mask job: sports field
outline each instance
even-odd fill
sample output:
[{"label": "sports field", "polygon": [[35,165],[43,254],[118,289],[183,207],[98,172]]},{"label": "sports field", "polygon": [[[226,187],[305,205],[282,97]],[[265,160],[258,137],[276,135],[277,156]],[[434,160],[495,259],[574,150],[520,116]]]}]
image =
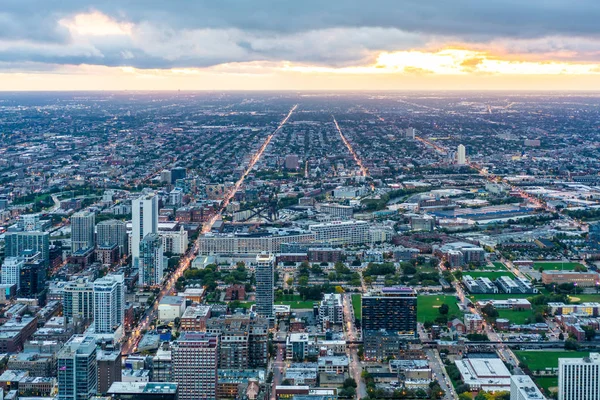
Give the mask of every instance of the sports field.
[{"label": "sports field", "polygon": [[417,320],[420,322],[433,321],[442,314],[439,313],[439,307],[443,304],[447,304],[449,307],[449,311],[448,316],[454,315],[461,316],[462,314],[458,308],[456,296],[444,295],[425,295],[417,297]]},{"label": "sports field", "polygon": [[543,370],[547,368],[558,368],[558,358],[580,358],[588,356],[590,352],[564,351],[549,351],[545,350],[537,351],[530,351],[522,350],[520,351],[514,351],[515,355],[519,358],[519,360],[527,365],[531,371]]},{"label": "sports field", "polygon": [[521,325],[523,324],[535,322],[534,317],[535,313],[534,310],[516,310],[498,309],[499,317],[497,318],[503,318],[507,319],[512,323]]},{"label": "sports field", "polygon": [[352,305],[354,313],[355,318],[360,319],[362,318],[362,310],[361,295],[359,294],[352,294]]},{"label": "sports field", "polygon": [[580,266],[584,268],[586,267],[581,264],[576,262],[534,262],[534,269],[538,270],[541,266],[545,270],[563,270],[567,271],[574,270],[576,266]]}]

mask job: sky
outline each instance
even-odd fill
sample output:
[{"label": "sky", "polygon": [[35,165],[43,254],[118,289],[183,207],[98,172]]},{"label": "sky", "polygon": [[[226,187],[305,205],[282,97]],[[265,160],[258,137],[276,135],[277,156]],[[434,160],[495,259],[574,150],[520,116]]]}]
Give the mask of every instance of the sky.
[{"label": "sky", "polygon": [[485,90],[600,90],[600,0],[301,0],[0,0],[0,90]]}]

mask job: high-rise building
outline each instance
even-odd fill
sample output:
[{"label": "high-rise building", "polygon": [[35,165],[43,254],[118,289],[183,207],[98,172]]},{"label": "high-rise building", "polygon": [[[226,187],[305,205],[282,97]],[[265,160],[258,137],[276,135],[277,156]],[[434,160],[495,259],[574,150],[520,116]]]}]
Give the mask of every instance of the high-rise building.
[{"label": "high-rise building", "polygon": [[342,299],[341,294],[324,294],[324,298],[320,303],[318,310],[319,316],[319,321],[322,325],[333,324],[343,324],[343,310]]},{"label": "high-rise building", "polygon": [[183,197],[183,190],[180,188],[174,188],[169,194],[169,204],[173,206],[179,207],[182,205]]},{"label": "high-rise building", "polygon": [[186,178],[187,172],[186,168],[181,167],[177,167],[172,169],[171,170],[171,182],[172,184],[176,183],[177,180],[182,180]]},{"label": "high-rise building", "polygon": [[531,378],[527,375],[512,375],[511,377],[510,400],[545,400],[546,398],[540,391],[536,385]]},{"label": "high-rise building", "polygon": [[99,394],[106,395],[113,382],[121,382],[122,376],[122,359],[120,350],[97,350],[97,357],[98,386],[97,391]]},{"label": "high-rise building", "polygon": [[410,139],[414,139],[415,137],[416,129],[412,127],[410,127],[406,129],[405,133],[405,137]]},{"label": "high-rise building", "polygon": [[404,287],[385,287],[378,291],[371,292],[362,297],[362,327],[363,331],[376,331],[383,330],[395,332],[402,335],[414,335],[416,331],[417,323],[416,317],[417,313],[417,294],[412,288]]},{"label": "high-rise building", "polygon": [[217,375],[218,353],[218,336],[213,334],[201,332],[182,332],[181,336],[173,343],[172,348],[173,379],[179,386],[179,400],[196,400],[200,399],[209,400],[216,400]]},{"label": "high-rise building", "polygon": [[58,374],[58,386],[59,392],[57,398],[59,400],[87,400],[96,395],[97,389],[97,374],[96,343],[94,338],[90,336],[74,335],[64,346],[59,352],[57,356]]},{"label": "high-rise building", "polygon": [[74,214],[70,217],[71,225],[71,245],[73,253],[83,250],[87,250],[94,247],[95,242],[94,240],[95,218],[95,213],[86,211],[82,211]]},{"label": "high-rise building", "polygon": [[163,277],[164,269],[163,242],[159,235],[154,233],[150,233],[144,237],[139,246],[139,260],[138,264],[139,268],[139,277],[138,286],[154,286],[160,284]]},{"label": "high-rise building", "polygon": [[158,233],[158,198],[156,194],[152,193],[143,195],[132,201],[132,235],[131,242],[132,262],[134,266],[138,266],[140,253],[140,242],[149,234],[154,234]]},{"label": "high-rise building", "polygon": [[113,333],[118,326],[124,324],[124,306],[125,298],[124,275],[108,275],[95,281],[93,285],[94,301],[94,329],[96,333]]},{"label": "high-rise building", "polygon": [[21,291],[20,290],[20,274],[24,264],[24,257],[6,257],[2,263],[1,278],[1,283],[3,284],[16,285],[17,292]]},{"label": "high-rise building", "polygon": [[24,264],[20,271],[20,292],[23,297],[34,297],[43,293],[46,287],[47,273],[47,269],[39,252],[29,251],[24,252]]},{"label": "high-rise building", "polygon": [[274,273],[275,259],[273,254],[269,253],[261,253],[256,256],[256,261],[257,265],[255,270],[256,282],[256,311],[260,316],[268,318],[273,318],[274,314],[273,308],[274,302]]},{"label": "high-rise building", "polygon": [[558,373],[558,400],[581,400],[600,399],[600,353],[590,353],[589,357],[579,358],[559,358]]},{"label": "high-rise building", "polygon": [[127,241],[128,239],[126,226],[125,222],[113,219],[113,220],[102,221],[96,225],[97,235],[97,245],[108,247],[116,244],[119,249],[119,257],[127,253],[128,246]]},{"label": "high-rise building", "polygon": [[32,250],[40,253],[45,265],[49,267],[49,233],[36,231],[26,232],[9,232],[11,231],[5,233],[5,257],[15,257],[22,256],[25,250]]},{"label": "high-rise building", "polygon": [[80,278],[76,280],[68,282],[63,289],[63,312],[66,323],[78,323],[87,321],[91,321],[94,317],[94,289],[93,283],[89,282],[86,278]]},{"label": "high-rise building", "polygon": [[465,165],[466,163],[466,150],[464,145],[460,144],[458,147],[457,152],[457,164],[460,165]]}]

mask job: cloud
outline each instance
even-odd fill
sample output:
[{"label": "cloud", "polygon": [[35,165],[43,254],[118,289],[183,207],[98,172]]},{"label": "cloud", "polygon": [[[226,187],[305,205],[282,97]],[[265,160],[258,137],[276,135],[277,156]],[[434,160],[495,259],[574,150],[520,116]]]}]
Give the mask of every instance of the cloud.
[{"label": "cloud", "polygon": [[[381,53],[411,50],[435,52],[444,48],[460,46],[467,49],[501,55],[504,59],[555,60],[579,62],[600,60],[600,29],[596,16],[600,14],[600,1],[583,0],[568,3],[562,0],[452,0],[370,0],[307,0],[300,2],[273,0],[128,0],[96,0],[3,0],[0,15],[0,61],[11,62],[81,65],[128,66],[139,68],[201,68],[227,63],[272,62],[289,62],[339,68],[373,64]],[[468,71],[479,67],[480,59],[464,60],[463,68]]]}]

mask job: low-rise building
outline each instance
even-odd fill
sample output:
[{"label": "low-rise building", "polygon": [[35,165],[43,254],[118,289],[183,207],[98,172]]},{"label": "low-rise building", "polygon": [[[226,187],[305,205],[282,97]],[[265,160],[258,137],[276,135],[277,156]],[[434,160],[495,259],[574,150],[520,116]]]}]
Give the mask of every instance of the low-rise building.
[{"label": "low-rise building", "polygon": [[185,298],[178,296],[164,296],[159,303],[158,307],[158,311],[159,319],[164,322],[166,321],[169,322],[173,321],[177,318],[181,318],[185,310]]}]

